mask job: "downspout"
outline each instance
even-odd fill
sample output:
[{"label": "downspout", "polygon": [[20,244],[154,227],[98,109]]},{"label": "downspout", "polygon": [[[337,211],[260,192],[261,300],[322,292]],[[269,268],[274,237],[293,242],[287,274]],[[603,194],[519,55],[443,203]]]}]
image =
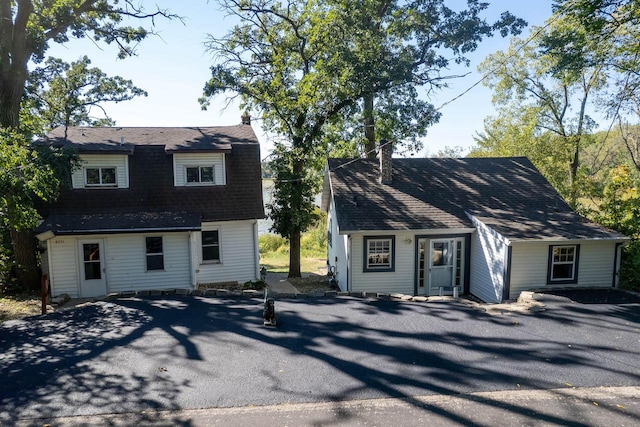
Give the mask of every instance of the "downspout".
[{"label": "downspout", "polygon": [[46,241],[47,252],[48,268],[47,274],[48,274],[49,285],[49,289],[52,297],[54,296],[53,291],[54,280],[53,271],[52,259],[51,248],[51,244],[50,246],[51,238]]},{"label": "downspout", "polygon": [[258,280],[260,277],[260,267],[259,263],[260,261],[258,231],[258,220],[253,219],[253,234],[254,256],[254,264],[255,268],[254,275],[254,280]]},{"label": "downspout", "polygon": [[506,259],[503,280],[503,290],[502,301],[509,300],[510,298],[510,291],[511,269],[512,251],[513,247],[509,244],[506,251]]},{"label": "downspout", "polygon": [[347,281],[346,292],[350,292],[352,288],[352,276],[353,272],[352,263],[352,237],[349,233],[348,238],[347,263]]},{"label": "downspout", "polygon": [[619,273],[621,262],[621,252],[624,242],[617,242],[615,247],[614,260],[614,265],[612,283],[612,288],[617,288],[619,284]]},{"label": "downspout", "polygon": [[196,289],[196,284],[195,259],[195,245],[193,232],[189,231],[188,236],[188,247],[190,256],[189,257],[189,261],[190,279],[191,283],[190,284],[192,289]]}]

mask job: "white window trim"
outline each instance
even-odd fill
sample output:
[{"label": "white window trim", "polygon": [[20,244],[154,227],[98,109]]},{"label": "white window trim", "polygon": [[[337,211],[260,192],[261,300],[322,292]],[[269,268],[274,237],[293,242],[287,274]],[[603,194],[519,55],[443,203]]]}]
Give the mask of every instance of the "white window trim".
[{"label": "white window trim", "polygon": [[[165,243],[164,238],[161,234],[160,236],[156,235],[151,235],[149,236],[145,236],[144,239],[145,264],[145,272],[163,271],[166,269],[165,258],[165,251],[164,253]],[[160,238],[162,245],[162,253],[148,253],[147,238]],[[148,269],[148,256],[162,256],[162,269]]]},{"label": "white window trim", "polygon": [[[577,278],[579,257],[579,245],[576,244],[572,245],[551,245],[549,257],[549,273],[548,279],[549,283],[561,283],[559,284],[568,283],[573,283],[577,282]],[[560,249],[563,248],[573,248],[573,261],[555,261],[553,253],[554,249]],[[572,267],[571,271],[572,273],[570,278],[557,278],[553,277],[553,271],[555,265],[571,265]]]},{"label": "white window trim", "polygon": [[[118,188],[118,166],[106,165],[101,166],[97,165],[89,165],[87,166],[83,166],[83,174],[84,188]],[[102,181],[102,169],[113,169],[114,171],[115,183],[102,184],[102,182],[98,184],[89,184],[87,181],[87,169],[98,169],[99,171],[100,181]]]},{"label": "white window trim", "polygon": [[[363,240],[364,246],[364,265],[363,272],[391,272],[395,271],[395,236],[365,236]],[[388,241],[389,245],[389,263],[384,265],[376,264],[369,264],[370,247],[370,243],[377,241]]]},{"label": "white window trim", "polygon": [[[223,240],[221,227],[207,227],[206,229],[202,229],[199,236],[199,247],[200,261],[201,265],[217,265],[223,263],[223,247],[222,242]],[[219,260],[203,260],[203,241],[202,232],[217,231],[218,233],[218,238]]]},{"label": "white window trim", "polygon": [[[183,170],[184,168],[184,182],[185,186],[213,186],[217,185],[216,182],[216,168],[214,164],[196,164],[198,165],[192,164],[194,165],[184,165]],[[188,182],[187,171],[190,168],[198,168],[199,172],[199,176],[200,182]],[[201,169],[204,168],[212,168],[212,174],[213,182],[202,182],[201,179],[202,172]]]}]

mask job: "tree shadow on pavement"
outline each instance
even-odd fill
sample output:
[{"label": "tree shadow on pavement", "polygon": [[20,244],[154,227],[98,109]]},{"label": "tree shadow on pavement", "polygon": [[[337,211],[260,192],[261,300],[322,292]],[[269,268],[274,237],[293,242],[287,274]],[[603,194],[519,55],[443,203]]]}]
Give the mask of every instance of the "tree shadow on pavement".
[{"label": "tree shadow on pavement", "polygon": [[[124,375],[115,363],[110,369],[96,368],[96,360],[112,349],[129,345],[151,328],[155,321],[153,317],[143,311],[112,303],[95,303],[76,309],[7,323],[0,330],[0,404],[0,424],[13,425],[18,419],[31,418],[45,419],[63,414],[84,415],[87,409],[98,407],[102,413],[138,412],[130,418],[131,424],[152,423],[156,421],[152,412],[138,413],[143,410],[168,409],[177,409],[174,400],[179,391],[179,385],[162,376],[161,372],[154,374]],[[190,426],[189,420],[172,419],[171,425]],[[42,425],[41,421],[34,421],[33,425]]]},{"label": "tree shadow on pavement", "polygon": [[[493,316],[457,303],[410,303],[344,298],[326,298],[276,301],[278,328],[262,327],[262,308],[260,299],[188,297],[162,297],[143,299],[125,299],[96,303],[70,311],[0,325],[0,403],[0,422],[11,424],[20,419],[96,413],[132,413],[131,424],[153,425],[153,413],[143,414],[143,410],[174,410],[188,407],[239,406],[328,401],[336,402],[335,418],[318,420],[322,425],[344,421],[356,416],[340,403],[346,400],[394,397],[457,424],[474,424],[474,416],[419,400],[418,395],[455,395],[530,418],[534,422],[565,425],[583,425],[569,414],[557,416],[542,408],[537,409],[468,394],[479,391],[559,388],[570,382],[577,387],[595,381],[613,385],[638,384],[640,376],[624,364],[640,356],[637,344],[622,349],[605,340],[607,327],[615,327],[623,340],[632,336],[639,323],[621,324],[608,315],[596,322],[571,306],[548,310],[539,318],[525,315]],[[582,321],[598,323],[595,340],[579,333]],[[173,425],[190,425],[190,419],[175,419]],[[581,384],[586,369],[590,376]]]}]

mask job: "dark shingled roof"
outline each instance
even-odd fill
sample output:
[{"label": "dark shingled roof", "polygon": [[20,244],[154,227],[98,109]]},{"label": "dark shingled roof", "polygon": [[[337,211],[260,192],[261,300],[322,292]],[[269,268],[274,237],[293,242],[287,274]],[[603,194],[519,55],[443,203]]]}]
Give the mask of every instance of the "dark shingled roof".
[{"label": "dark shingled roof", "polygon": [[231,143],[258,143],[250,125],[237,125],[235,126],[207,127],[73,127],[67,128],[59,127],[50,132],[41,142],[52,144],[57,146],[72,145],[81,153],[132,152],[135,146],[144,145],[163,145],[167,152],[203,152],[218,151],[227,152],[231,150]]},{"label": "dark shingled roof", "polygon": [[[194,224],[193,219],[196,215],[202,222],[259,219],[264,217],[261,179],[260,147],[251,125],[199,128],[69,128],[64,140],[64,128],[57,128],[39,142],[74,146],[80,153],[129,154],[129,188],[104,188],[78,189],[62,188],[58,198],[54,203],[38,205],[38,211],[52,227],[59,222],[63,230],[74,226],[69,223],[69,216],[81,216],[92,224],[100,224],[99,218],[104,218],[104,229],[136,227],[146,228],[166,225],[170,228],[183,223],[190,227]],[[173,152],[225,152],[226,185],[176,187],[174,183]],[[120,136],[124,136],[125,145],[120,144]]]},{"label": "dark shingled roof", "polygon": [[201,217],[198,213],[178,212],[139,212],[135,213],[115,214],[88,214],[66,215],[52,215],[45,219],[36,230],[36,234],[49,230],[59,235],[85,234],[99,232],[107,233],[111,232],[160,231],[188,231],[201,229]]},{"label": "dark shingled roof", "polygon": [[341,231],[367,231],[468,228],[474,228],[467,212],[511,240],[564,239],[622,239],[626,237],[589,221],[572,210],[526,157],[513,158],[415,159],[393,159],[393,182],[389,185],[379,184],[379,161],[366,159],[330,159],[328,163],[331,189],[337,209],[337,220]]}]

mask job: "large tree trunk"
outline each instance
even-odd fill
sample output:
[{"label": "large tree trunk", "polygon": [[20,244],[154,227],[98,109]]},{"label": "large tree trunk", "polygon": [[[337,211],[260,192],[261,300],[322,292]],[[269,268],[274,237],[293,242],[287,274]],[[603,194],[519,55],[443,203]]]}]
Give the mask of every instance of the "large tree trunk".
[{"label": "large tree trunk", "polygon": [[[1,38],[0,45],[0,127],[19,130],[20,126],[19,114],[26,80],[28,76],[28,62],[33,48],[29,45],[27,29],[28,20],[34,9],[33,2],[29,1],[20,1],[14,16],[6,1],[0,8],[0,17],[2,21],[0,29]],[[32,230],[16,230],[11,228],[10,232],[12,243],[14,263],[18,281],[24,289],[39,289],[39,274],[37,265],[36,244]]]},{"label": "large tree trunk", "polygon": [[570,167],[570,203],[571,207],[575,209],[577,206],[578,196],[577,179],[578,171],[580,163],[579,155],[580,151],[580,142],[581,136],[577,134],[573,145],[574,149],[573,158]]},{"label": "large tree trunk", "polygon": [[375,127],[374,116],[374,93],[368,93],[364,95],[363,104],[363,115],[364,123],[365,145],[365,157],[371,159],[376,159]]},{"label": "large tree trunk", "polygon": [[301,233],[302,232],[298,229],[292,231],[290,238],[290,255],[289,272],[288,277],[292,278],[301,277]]},{"label": "large tree trunk", "polygon": [[38,290],[40,287],[40,274],[37,263],[36,252],[37,250],[35,238],[31,230],[18,230],[11,229],[11,235],[16,272],[19,283],[24,290]]},{"label": "large tree trunk", "polygon": [[[20,104],[24,88],[25,80],[20,76],[15,76],[16,71],[12,70],[7,73],[0,74],[0,127],[5,128],[19,129],[19,120]],[[26,68],[23,72],[26,74]]]}]

